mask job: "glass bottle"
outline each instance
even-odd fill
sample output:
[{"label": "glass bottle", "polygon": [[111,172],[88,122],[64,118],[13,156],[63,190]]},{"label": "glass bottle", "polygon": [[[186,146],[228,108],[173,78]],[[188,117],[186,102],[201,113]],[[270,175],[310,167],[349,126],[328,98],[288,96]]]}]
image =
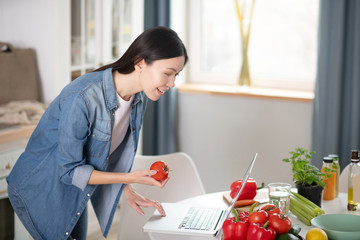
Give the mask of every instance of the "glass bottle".
[{"label": "glass bottle", "polygon": [[335,154],[330,154],[327,156],[333,158],[333,162],[336,166],[336,181],[335,196],[336,198],[339,194],[340,177],[340,171],[339,156]]},{"label": "glass bottle", "polygon": [[349,167],[348,184],[348,202],[347,209],[350,211],[356,211],[360,202],[360,165],[359,161],[358,150],[354,150],[352,151],[351,162]]},{"label": "glass bottle", "polygon": [[331,175],[329,176],[331,177],[323,179],[323,180],[325,183],[326,184],[323,192],[323,200],[332,200],[335,198],[336,180],[336,172],[332,172],[333,168],[333,158],[329,157],[324,157],[323,160],[323,164],[321,170],[321,172]]}]

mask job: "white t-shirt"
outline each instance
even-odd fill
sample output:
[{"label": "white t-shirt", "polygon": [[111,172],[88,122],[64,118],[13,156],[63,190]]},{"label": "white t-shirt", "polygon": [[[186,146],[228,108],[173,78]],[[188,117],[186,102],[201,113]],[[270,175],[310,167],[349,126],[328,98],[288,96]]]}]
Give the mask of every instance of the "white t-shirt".
[{"label": "white t-shirt", "polygon": [[114,127],[113,126],[112,138],[111,143],[110,154],[116,149],[123,140],[125,136],[129,126],[130,120],[131,104],[134,98],[134,94],[133,97],[132,95],[129,101],[126,101],[123,99],[116,93],[118,102],[118,108],[115,112]]}]

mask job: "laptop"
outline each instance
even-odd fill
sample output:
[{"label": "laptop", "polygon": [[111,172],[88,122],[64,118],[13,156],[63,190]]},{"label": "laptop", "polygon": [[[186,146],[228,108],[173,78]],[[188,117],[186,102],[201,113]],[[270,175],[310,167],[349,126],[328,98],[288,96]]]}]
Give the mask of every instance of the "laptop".
[{"label": "laptop", "polygon": [[[162,217],[156,209],[152,216],[143,227],[143,232],[156,233],[173,234],[182,235],[203,236],[205,237],[220,236],[222,229],[223,222],[228,218],[237,200],[244,188],[245,184],[243,184],[236,196],[232,199],[231,203],[227,209],[223,209],[217,208],[192,206],[179,203],[161,203],[166,213],[166,217]],[[248,168],[243,178],[243,183],[247,182],[252,170],[258,154],[256,153],[248,167]]]}]

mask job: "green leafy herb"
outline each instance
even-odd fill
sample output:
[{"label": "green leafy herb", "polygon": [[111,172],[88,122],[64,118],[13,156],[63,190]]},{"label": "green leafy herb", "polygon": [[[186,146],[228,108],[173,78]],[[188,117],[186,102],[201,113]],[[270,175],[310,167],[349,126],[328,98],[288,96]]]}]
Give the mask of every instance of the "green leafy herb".
[{"label": "green leafy herb", "polygon": [[333,164],[332,169],[328,168],[325,168],[325,173],[323,173],[316,167],[310,163],[311,158],[315,151],[309,151],[304,148],[295,148],[295,151],[290,151],[291,157],[281,160],[285,162],[291,163],[293,177],[293,181],[297,184],[302,185],[309,185],[307,186],[315,185],[319,185],[323,187],[325,186],[324,180],[330,178],[332,172],[336,172],[336,164]]}]

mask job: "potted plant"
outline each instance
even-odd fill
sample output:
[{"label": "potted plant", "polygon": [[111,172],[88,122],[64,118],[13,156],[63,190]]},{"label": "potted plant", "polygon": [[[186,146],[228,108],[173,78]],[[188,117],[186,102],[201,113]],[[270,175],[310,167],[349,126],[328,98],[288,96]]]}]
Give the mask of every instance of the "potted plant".
[{"label": "potted plant", "polygon": [[299,193],[313,202],[320,207],[321,207],[322,192],[325,186],[325,182],[322,180],[329,178],[334,170],[325,167],[325,173],[321,172],[318,168],[310,163],[310,159],[315,152],[302,148],[295,148],[295,151],[290,151],[291,157],[283,159],[282,161],[290,163],[292,168],[291,169],[294,183]]}]

